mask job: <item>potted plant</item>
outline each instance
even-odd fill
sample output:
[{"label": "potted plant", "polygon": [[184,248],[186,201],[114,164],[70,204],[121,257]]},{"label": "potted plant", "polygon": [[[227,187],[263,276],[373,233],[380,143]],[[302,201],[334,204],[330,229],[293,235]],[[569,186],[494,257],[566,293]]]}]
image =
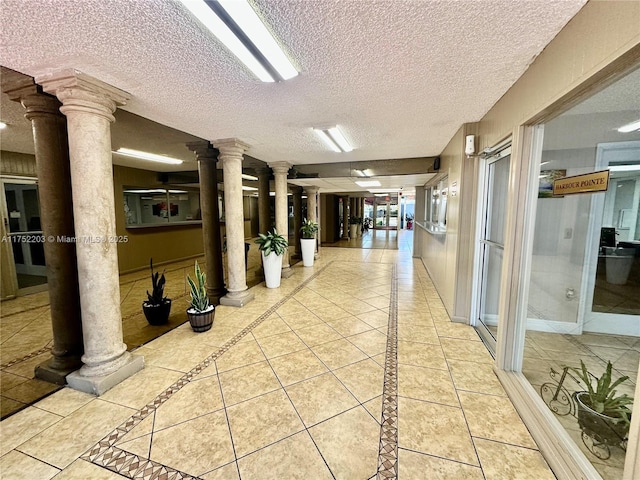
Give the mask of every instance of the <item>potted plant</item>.
[{"label": "potted plant", "polygon": [[357,225],[357,235],[358,237],[362,237],[363,231],[363,218],[361,217],[356,217]]},{"label": "potted plant", "polygon": [[358,217],[350,217],[349,219],[350,231],[350,235],[349,235],[351,239],[355,239],[357,235],[358,225]]},{"label": "potted plant", "polygon": [[187,315],[192,328],[194,332],[204,332],[210,330],[214,320],[215,310],[215,306],[209,303],[209,301],[206,290],[206,274],[201,271],[197,261],[195,263],[195,281],[187,274],[187,279],[190,289],[191,302],[190,306],[187,310]]},{"label": "potted plant", "polygon": [[275,228],[266,234],[260,234],[256,242],[259,246],[262,258],[265,277],[266,288],[277,288],[280,286],[283,255],[288,247],[288,241],[282,235],[278,234]]},{"label": "potted plant", "polygon": [[147,320],[150,325],[161,325],[167,323],[170,314],[171,306],[171,299],[164,296],[164,288],[166,282],[164,272],[160,276],[158,272],[154,273],[152,259],[151,257],[150,264],[152,287],[152,292],[147,291],[148,299],[142,303],[143,312]]},{"label": "potted plant", "polygon": [[577,375],[580,383],[588,390],[574,393],[574,397],[576,401],[579,425],[583,433],[600,444],[611,445],[620,445],[628,436],[633,398],[625,394],[617,394],[615,388],[630,378],[627,376],[623,376],[612,382],[612,365],[609,360],[605,371],[602,376],[598,377],[589,372],[581,359],[581,369],[571,368]]},{"label": "potted plant", "polygon": [[318,230],[318,224],[310,220],[304,219],[300,232],[302,233],[301,244],[302,258],[304,267],[313,267],[316,241],[315,236]]}]

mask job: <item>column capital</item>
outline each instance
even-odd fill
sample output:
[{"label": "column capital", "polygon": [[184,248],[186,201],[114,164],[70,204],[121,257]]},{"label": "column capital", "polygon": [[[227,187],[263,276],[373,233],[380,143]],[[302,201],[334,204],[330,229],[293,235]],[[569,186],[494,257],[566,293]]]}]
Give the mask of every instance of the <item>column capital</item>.
[{"label": "column capital", "polygon": [[265,174],[270,174],[271,172],[271,168],[266,164],[263,165],[265,166],[254,167],[256,174],[261,175]]},{"label": "column capital", "polygon": [[212,142],[214,147],[220,151],[220,156],[236,156],[242,158],[243,154],[251,147],[247,144],[236,138],[229,138],[225,139],[215,140]]},{"label": "column capital", "polygon": [[318,193],[319,189],[319,187],[313,186],[305,186],[304,189],[308,196],[309,195],[314,195]]},{"label": "column capital", "polygon": [[302,195],[303,191],[303,187],[295,185],[293,185],[288,188],[293,192],[291,193],[293,193],[297,195]]},{"label": "column capital", "polygon": [[42,92],[42,88],[35,84],[33,78],[3,67],[1,68],[2,80],[2,91],[8,96],[10,100],[21,103],[26,110],[26,118],[30,119],[39,114],[61,116],[60,108],[61,104],[55,97]]},{"label": "column capital", "polygon": [[219,153],[218,149],[214,148],[210,142],[205,140],[200,141],[186,143],[187,148],[195,153],[197,160],[209,160],[217,162]]},{"label": "column capital", "polygon": [[284,161],[279,161],[275,162],[269,162],[268,164],[274,172],[274,173],[283,174],[287,174],[289,170],[292,166],[293,165],[289,163]]},{"label": "column capital", "polygon": [[73,69],[63,69],[36,77],[35,82],[42,86],[43,90],[56,96],[63,104],[60,110],[65,114],[71,111],[91,113],[103,116],[111,122],[116,121],[112,114],[118,106],[123,106],[130,97],[128,93],[88,75]]}]

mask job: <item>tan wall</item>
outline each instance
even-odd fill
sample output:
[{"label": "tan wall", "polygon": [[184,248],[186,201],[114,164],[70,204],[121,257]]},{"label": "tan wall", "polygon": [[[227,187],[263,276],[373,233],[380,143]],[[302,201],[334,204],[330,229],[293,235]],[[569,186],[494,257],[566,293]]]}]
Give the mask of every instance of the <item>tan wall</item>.
[{"label": "tan wall", "polygon": [[511,134],[516,126],[530,122],[542,113],[554,103],[560,101],[570,92],[578,90],[583,83],[595,75],[604,72],[609,64],[640,44],[640,1],[589,1],[542,52],[523,75],[480,121],[480,150],[494,145]]},{"label": "tan wall", "polygon": [[201,224],[196,225],[165,227],[153,227],[133,229],[126,229],[125,224],[124,209],[123,186],[130,186],[151,188],[164,186],[157,178],[157,173],[149,171],[118,166],[114,166],[114,183],[116,218],[116,230],[118,235],[126,235],[129,242],[118,244],[118,254],[119,268],[121,273],[148,267],[149,258],[153,258],[154,264],[203,255],[203,241]]}]

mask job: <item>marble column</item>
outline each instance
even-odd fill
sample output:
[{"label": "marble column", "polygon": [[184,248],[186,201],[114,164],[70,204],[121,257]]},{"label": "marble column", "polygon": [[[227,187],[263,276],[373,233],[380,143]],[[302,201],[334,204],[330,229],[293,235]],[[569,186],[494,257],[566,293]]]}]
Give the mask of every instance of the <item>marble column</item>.
[{"label": "marble column", "polygon": [[43,244],[47,273],[53,339],[52,358],[36,366],[35,373],[36,378],[62,385],[66,383],[66,376],[82,367],[83,342],[77,264],[75,243],[56,240],[63,237],[74,238],[71,179],[67,135],[66,119],[60,111],[60,102],[54,97],[40,92],[32,78],[10,71],[3,71],[3,90],[11,100],[20,102],[26,110],[25,117],[31,121],[34,141],[39,200],[41,205],[41,227],[45,240]]},{"label": "marble column", "polygon": [[300,230],[302,225],[302,194],[303,188],[295,185],[292,189],[293,196],[294,230],[294,256],[298,259],[302,258],[301,255],[301,246],[300,242],[301,234]]},{"label": "marble column", "polygon": [[218,179],[216,166],[218,159],[218,151],[207,141],[187,143],[187,147],[197,155],[200,186],[200,201],[204,250],[206,265],[207,294],[211,303],[218,305],[222,296],[226,293],[224,282],[220,222],[220,217],[218,201]]},{"label": "marble column", "polygon": [[144,367],[143,357],[130,355],[123,341],[117,246],[117,234],[115,226],[114,188],[112,170],[110,123],[115,121],[113,114],[118,105],[123,105],[128,98],[125,92],[72,69],[47,74],[35,79],[45,91],[56,95],[63,105],[60,110],[67,118],[73,208],[84,346],[83,365],[81,369],[68,375],[67,382],[72,388],[99,395]]},{"label": "marble column", "polygon": [[[288,197],[287,174],[292,165],[286,162],[274,162],[269,164],[274,173],[275,179],[275,206],[276,228],[278,233],[288,239]],[[290,277],[293,273],[290,267],[289,256],[289,251],[287,250],[283,258],[282,277],[286,278]]]},{"label": "marble column", "polygon": [[242,307],[254,299],[254,294],[249,292],[246,281],[245,244],[244,239],[244,224],[242,178],[242,168],[243,154],[250,147],[236,138],[213,141],[214,146],[220,151],[218,157],[222,163],[223,169],[225,212],[225,220],[227,243],[227,253],[228,277],[227,294],[219,300],[222,305]]},{"label": "marble column", "polygon": [[259,167],[255,169],[258,177],[258,206],[259,228],[259,232],[264,234],[265,233],[272,229],[270,199],[270,187],[269,182],[271,174],[271,171],[269,167],[265,165],[264,167]]},{"label": "marble column", "polygon": [[[317,211],[318,205],[317,197],[318,193],[318,187],[305,187],[305,191],[307,195],[307,219],[311,221],[315,222],[319,224]],[[318,240],[320,236],[320,230],[317,231],[316,238],[316,245],[315,250],[317,256],[318,244]]]},{"label": "marble column", "polygon": [[348,221],[349,217],[349,196],[342,196],[343,214],[343,232],[342,239],[348,240],[349,230],[349,225]]}]

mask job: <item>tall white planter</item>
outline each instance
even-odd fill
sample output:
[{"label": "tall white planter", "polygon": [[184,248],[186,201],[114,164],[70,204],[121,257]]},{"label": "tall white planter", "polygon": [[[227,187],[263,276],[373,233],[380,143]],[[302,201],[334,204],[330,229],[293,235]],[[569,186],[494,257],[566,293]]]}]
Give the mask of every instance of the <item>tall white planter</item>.
[{"label": "tall white planter", "polygon": [[273,251],[267,256],[265,256],[263,251],[261,251],[265,280],[266,288],[279,288],[281,281],[281,276],[283,256],[281,255],[276,255]]},{"label": "tall white planter", "polygon": [[357,224],[354,224],[350,225],[350,238],[352,239],[356,239],[357,235],[358,226]]},{"label": "tall white planter", "polygon": [[309,267],[313,266],[314,262],[315,246],[315,238],[301,238],[301,248],[303,263],[303,267]]}]

